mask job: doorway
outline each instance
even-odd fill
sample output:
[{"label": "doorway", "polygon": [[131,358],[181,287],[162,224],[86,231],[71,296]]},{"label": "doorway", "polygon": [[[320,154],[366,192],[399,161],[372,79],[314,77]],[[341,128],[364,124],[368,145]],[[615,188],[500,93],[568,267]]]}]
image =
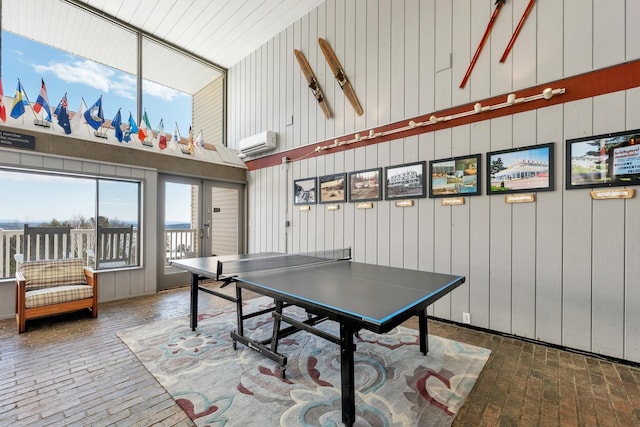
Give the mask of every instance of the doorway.
[{"label": "doorway", "polygon": [[241,253],[244,251],[244,185],[225,183],[192,178],[161,175],[159,180],[158,199],[158,291],[188,284],[190,280],[190,274],[169,265],[169,260]]}]

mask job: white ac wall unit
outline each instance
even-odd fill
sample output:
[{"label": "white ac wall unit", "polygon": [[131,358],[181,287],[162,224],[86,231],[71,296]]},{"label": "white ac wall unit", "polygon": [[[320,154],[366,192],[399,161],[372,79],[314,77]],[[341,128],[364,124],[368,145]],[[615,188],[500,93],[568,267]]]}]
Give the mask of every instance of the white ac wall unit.
[{"label": "white ac wall unit", "polygon": [[276,147],[276,132],[272,131],[266,131],[240,140],[239,145],[239,151],[245,155],[251,155],[273,149]]}]

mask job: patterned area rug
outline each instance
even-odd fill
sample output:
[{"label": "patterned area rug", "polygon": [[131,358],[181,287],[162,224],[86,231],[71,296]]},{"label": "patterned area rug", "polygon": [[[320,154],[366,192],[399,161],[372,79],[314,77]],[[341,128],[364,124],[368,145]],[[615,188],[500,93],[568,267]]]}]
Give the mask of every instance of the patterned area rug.
[{"label": "patterned area rug", "polygon": [[[288,356],[286,376],[282,379],[279,365],[240,344],[235,351],[228,332],[236,329],[234,306],[228,306],[219,313],[200,315],[196,332],[190,331],[188,317],[165,320],[120,331],[118,335],[198,426],[341,426],[340,367],[339,346],[308,333],[299,332],[280,341],[279,352]],[[355,367],[356,391],[356,426],[449,426],[470,391],[490,354],[489,350],[429,335],[429,352],[426,357],[419,353],[418,331],[400,327],[383,336],[363,330],[356,339]],[[272,317],[266,314],[245,322],[245,330],[255,337],[269,337]],[[245,313],[271,306],[272,300],[259,298],[249,302]],[[324,322],[321,328],[338,335],[338,326],[333,322]],[[287,314],[303,317],[305,312],[297,308],[288,308]]]}]

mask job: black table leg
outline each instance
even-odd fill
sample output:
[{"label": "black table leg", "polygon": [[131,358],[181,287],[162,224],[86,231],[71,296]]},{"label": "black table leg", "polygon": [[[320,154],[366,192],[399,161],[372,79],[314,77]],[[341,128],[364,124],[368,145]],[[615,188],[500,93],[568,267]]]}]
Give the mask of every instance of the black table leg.
[{"label": "black table leg", "polygon": [[[237,325],[237,329],[236,331],[239,336],[244,336],[243,317],[243,308],[242,293],[242,289],[238,285],[236,288],[236,307]],[[233,349],[236,350],[237,348],[237,344],[235,340],[233,342]]]},{"label": "black table leg", "polygon": [[[272,333],[271,346],[271,351],[275,353],[278,351],[278,344],[280,332],[281,320],[281,316],[276,315],[274,318],[273,329]],[[283,307],[283,302],[280,300],[275,300],[275,313],[282,315]]]},{"label": "black table leg", "polygon": [[197,326],[198,306],[198,284],[199,276],[193,272],[191,275],[191,283],[190,306],[190,324],[192,331],[196,331],[195,330]]},{"label": "black table leg", "polygon": [[420,345],[420,351],[425,355],[427,354],[429,349],[428,342],[428,337],[427,318],[424,310],[422,310],[418,316],[419,318],[419,323]]},{"label": "black table leg", "polygon": [[354,426],[355,418],[355,396],[354,373],[354,353],[355,349],[353,336],[356,331],[350,325],[340,324],[340,330],[341,352],[341,383],[342,405],[342,421],[348,427]]}]

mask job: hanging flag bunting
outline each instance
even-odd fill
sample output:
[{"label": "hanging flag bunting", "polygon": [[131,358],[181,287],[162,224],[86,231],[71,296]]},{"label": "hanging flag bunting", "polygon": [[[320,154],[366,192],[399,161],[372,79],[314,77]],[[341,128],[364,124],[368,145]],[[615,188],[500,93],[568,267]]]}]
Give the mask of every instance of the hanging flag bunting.
[{"label": "hanging flag bunting", "polygon": [[204,147],[205,146],[204,143],[203,132],[201,129],[195,139],[195,145],[200,147]]},{"label": "hanging flag bunting", "polygon": [[111,124],[114,128],[115,134],[116,139],[120,142],[124,141],[123,140],[123,133],[122,129],[121,110],[119,109],[111,122]]},{"label": "hanging flag bunting", "polygon": [[96,132],[105,121],[102,106],[102,94],[99,99],[88,109],[84,112],[84,117],[86,121]]},{"label": "hanging flag bunting", "polygon": [[83,122],[86,123],[84,119],[84,113],[87,109],[84,99],[82,99],[77,111],[74,113],[70,120],[71,128],[74,130],[78,130]]},{"label": "hanging flag bunting", "polygon": [[6,122],[6,108],[4,104],[4,94],[3,90],[2,81],[0,77],[0,119],[4,122]]},{"label": "hanging flag bunting", "polygon": [[36,114],[39,114],[42,110],[44,115],[44,120],[49,121],[47,122],[52,122],[51,112],[50,109],[46,87],[45,83],[43,79],[41,79],[41,89],[35,104],[33,108]]},{"label": "hanging flag bunting", "polygon": [[131,140],[131,134],[134,133],[138,133],[138,128],[134,120],[131,112],[130,111],[128,122],[128,127],[124,134],[124,141],[126,142],[130,142]]},{"label": "hanging flag bunting", "polygon": [[163,150],[167,148],[167,139],[164,128],[163,120],[161,119],[158,126],[157,132],[158,136],[158,141],[159,139],[158,145],[161,150]]},{"label": "hanging flag bunting", "polygon": [[18,83],[15,94],[12,109],[10,115],[12,118],[17,119],[23,115],[25,111],[25,106],[27,103],[26,99],[26,95],[19,79],[18,78]]},{"label": "hanging flag bunting", "polygon": [[147,114],[146,109],[145,109],[138,129],[138,137],[141,142],[145,141],[148,135],[151,128]]},{"label": "hanging flag bunting", "polygon": [[67,110],[68,110],[67,95],[65,94],[59,103],[56,109],[57,113],[57,119],[58,125],[62,127],[66,135],[71,134],[71,126]]}]

